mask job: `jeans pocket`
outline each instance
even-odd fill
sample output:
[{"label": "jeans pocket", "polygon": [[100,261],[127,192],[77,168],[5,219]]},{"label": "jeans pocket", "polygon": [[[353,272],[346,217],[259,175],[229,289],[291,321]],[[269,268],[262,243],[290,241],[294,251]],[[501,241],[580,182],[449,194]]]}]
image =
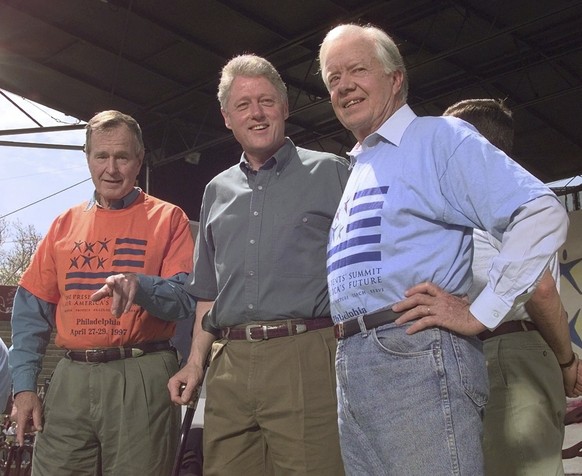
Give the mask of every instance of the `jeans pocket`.
[{"label": "jeans pocket", "polygon": [[370,331],[377,345],[385,352],[394,356],[411,357],[426,355],[433,355],[436,348],[440,348],[440,334],[439,330],[435,328],[429,329],[410,335],[405,332],[409,325],[399,326],[393,324],[389,324]]},{"label": "jeans pocket", "polygon": [[470,337],[460,336],[449,333],[456,358],[459,372],[460,381],[467,396],[479,407],[484,407],[487,403],[489,392],[489,386],[486,361],[483,352],[482,343],[477,337]]}]

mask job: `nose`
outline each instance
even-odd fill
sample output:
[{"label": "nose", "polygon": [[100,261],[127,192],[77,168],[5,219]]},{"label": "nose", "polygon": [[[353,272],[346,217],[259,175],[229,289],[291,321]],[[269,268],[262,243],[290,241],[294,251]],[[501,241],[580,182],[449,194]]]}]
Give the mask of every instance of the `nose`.
[{"label": "nose", "polygon": [[264,112],[263,108],[260,103],[256,102],[258,103],[251,103],[250,108],[251,117],[254,119],[259,119],[264,118]]},{"label": "nose", "polygon": [[112,156],[107,159],[106,170],[110,175],[113,175],[118,171],[117,162],[115,159],[116,158]]},{"label": "nose", "polygon": [[355,89],[355,84],[351,77],[351,75],[347,74],[342,74],[337,84],[337,88],[340,93],[343,94],[352,90]]}]

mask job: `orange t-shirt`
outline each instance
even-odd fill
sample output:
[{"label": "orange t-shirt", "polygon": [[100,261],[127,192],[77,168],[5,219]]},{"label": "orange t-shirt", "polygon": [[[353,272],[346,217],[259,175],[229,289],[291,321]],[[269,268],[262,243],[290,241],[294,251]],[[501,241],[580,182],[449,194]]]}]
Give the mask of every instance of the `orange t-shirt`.
[{"label": "orange t-shirt", "polygon": [[129,272],[160,276],[166,278],[181,272],[190,273],[192,269],[194,245],[187,216],[179,207],[142,193],[128,209],[110,210],[95,206],[88,209],[86,203],[73,207],[58,217],[52,224],[47,235],[41,242],[28,268],[21,278],[20,285],[39,298],[56,305],[56,345],[70,349],[79,349],[120,346],[134,343],[165,340],[173,336],[175,323],[156,318],[138,305],[133,305],[130,311],[115,319],[110,311],[110,299],[92,302],[90,296],[104,285],[107,276]]}]

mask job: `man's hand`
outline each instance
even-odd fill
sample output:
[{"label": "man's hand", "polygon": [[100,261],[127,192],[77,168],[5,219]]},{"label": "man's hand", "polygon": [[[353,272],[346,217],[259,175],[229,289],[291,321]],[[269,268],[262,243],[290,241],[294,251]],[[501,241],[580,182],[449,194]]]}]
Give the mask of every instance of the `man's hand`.
[{"label": "man's hand", "polygon": [[111,308],[112,315],[118,318],[124,313],[129,311],[134,302],[135,296],[139,287],[139,280],[133,273],[120,274],[113,275],[106,278],[105,285],[89,298],[93,301],[98,301],[106,297],[112,297]]},{"label": "man's hand", "polygon": [[202,322],[205,318],[207,313],[212,309],[213,301],[198,300],[196,308],[196,314],[194,323],[193,336],[189,358],[185,366],[172,377],[169,380],[167,385],[172,402],[181,405],[188,404],[199,387],[203,383],[206,367],[209,363],[209,357],[213,343],[216,339],[215,335],[202,329]]},{"label": "man's hand", "polygon": [[[188,362],[185,366],[172,377],[169,380],[167,385],[171,398],[172,402],[181,405],[187,404],[192,398],[197,388],[203,383],[204,375],[204,369],[192,362]],[[181,386],[185,386],[183,390],[180,392]]]},{"label": "man's hand", "polygon": [[473,336],[487,329],[469,311],[469,303],[467,298],[462,298],[449,294],[433,283],[425,282],[412,287],[405,292],[406,299],[393,305],[392,310],[396,312],[407,311],[394,322],[399,325],[416,320],[407,330],[407,334],[412,334],[431,327],[440,327],[464,335]]},{"label": "man's hand", "polygon": [[13,406],[11,418],[17,423],[17,430],[16,439],[19,445],[24,446],[25,432],[36,431],[42,431],[42,404],[36,392],[30,391],[24,391],[19,393],[15,396]]},{"label": "man's hand", "polygon": [[573,363],[569,367],[561,368],[564,385],[565,392],[567,397],[578,397],[582,395],[582,366],[579,361],[578,356],[574,354],[575,358]]}]

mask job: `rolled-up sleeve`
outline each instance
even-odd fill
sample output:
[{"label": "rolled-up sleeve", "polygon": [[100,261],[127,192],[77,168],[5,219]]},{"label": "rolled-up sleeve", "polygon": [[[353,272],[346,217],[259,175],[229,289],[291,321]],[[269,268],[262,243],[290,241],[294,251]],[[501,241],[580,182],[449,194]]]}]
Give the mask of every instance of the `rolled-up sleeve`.
[{"label": "rolled-up sleeve", "polygon": [[470,311],[482,324],[491,329],[497,326],[508,312],[518,303],[527,299],[528,295],[534,291],[536,284],[552,258],[566,239],[569,221],[566,211],[557,198],[551,195],[544,195],[528,202],[518,209],[502,237],[500,251],[492,262],[487,285],[471,304]]}]

